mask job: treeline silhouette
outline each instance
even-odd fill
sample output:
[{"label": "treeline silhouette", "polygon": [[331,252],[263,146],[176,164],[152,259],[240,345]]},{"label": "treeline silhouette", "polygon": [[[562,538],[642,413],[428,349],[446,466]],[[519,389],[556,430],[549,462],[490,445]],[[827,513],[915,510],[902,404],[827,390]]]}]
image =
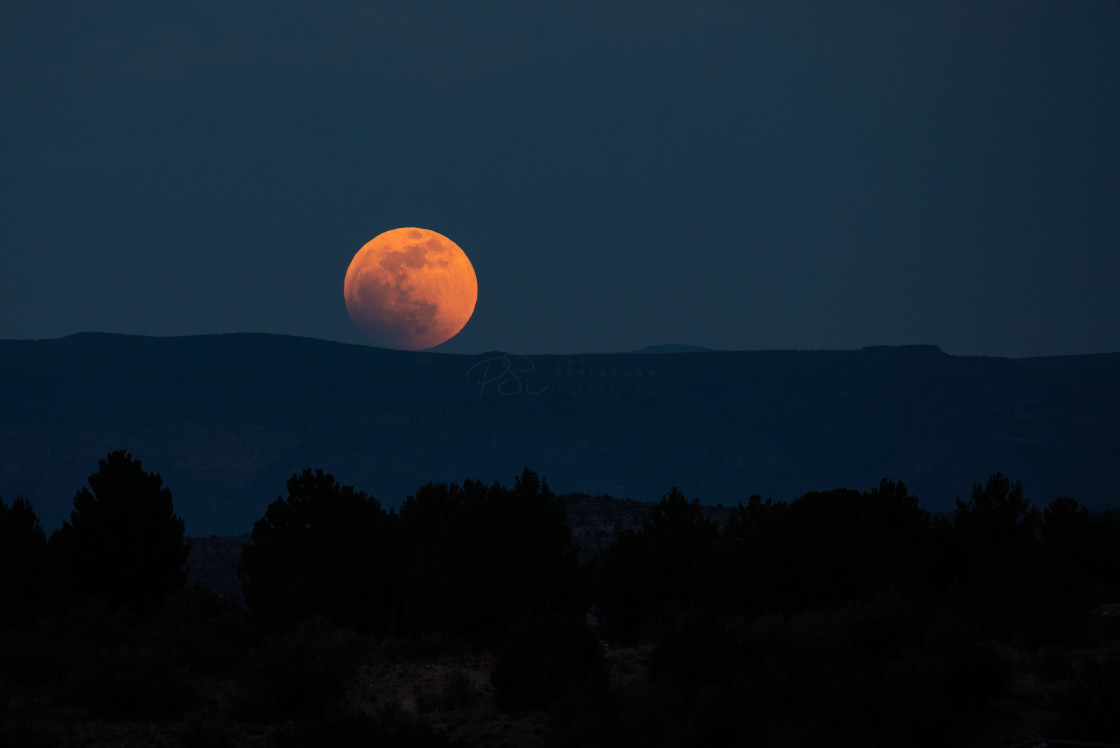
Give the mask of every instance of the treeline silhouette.
[{"label": "treeline silhouette", "polygon": [[[393,511],[321,470],[304,470],[287,480],[287,494],[269,505],[242,551],[240,571],[247,608],[186,583],[190,550],[168,489],[125,451],[111,452],[75,497],[71,518],[47,538],[29,502],[0,503],[0,735],[12,745],[58,745],[80,719],[165,721],[183,745],[234,745],[259,735],[274,745],[478,745],[524,744],[525,736],[434,729],[423,709],[498,714],[546,725],[534,744],[580,746],[823,743],[926,745],[1015,738],[1120,739],[1120,512],[1091,514],[1070,497],[1057,498],[1040,511],[1026,499],[1021,485],[996,472],[957,503],[953,519],[932,519],[902,483],[886,480],[867,492],[845,489],[810,493],[788,503],[752,496],[720,528],[675,487],[662,497],[639,529],[621,532],[591,563],[580,565],[563,502],[528,468],[509,487],[475,481],[425,484]],[[447,661],[482,656],[490,668],[489,688],[480,688],[461,672],[434,692],[417,693],[415,714],[375,694],[354,696],[360,669],[384,662]],[[1037,714],[1034,725],[1020,725],[1019,710]]]}]

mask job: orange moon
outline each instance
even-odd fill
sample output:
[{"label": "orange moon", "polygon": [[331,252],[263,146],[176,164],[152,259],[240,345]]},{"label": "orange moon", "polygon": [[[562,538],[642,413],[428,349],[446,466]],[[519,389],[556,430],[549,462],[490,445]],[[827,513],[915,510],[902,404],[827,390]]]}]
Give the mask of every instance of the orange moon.
[{"label": "orange moon", "polygon": [[459,333],[471,317],[477,300],[477,280],[473,266],[461,248],[445,236],[427,229],[407,227],[384,232],[362,246],[349,265],[344,282],[344,294],[347,310],[355,325],[378,346],[410,350],[427,349],[444,342]]}]

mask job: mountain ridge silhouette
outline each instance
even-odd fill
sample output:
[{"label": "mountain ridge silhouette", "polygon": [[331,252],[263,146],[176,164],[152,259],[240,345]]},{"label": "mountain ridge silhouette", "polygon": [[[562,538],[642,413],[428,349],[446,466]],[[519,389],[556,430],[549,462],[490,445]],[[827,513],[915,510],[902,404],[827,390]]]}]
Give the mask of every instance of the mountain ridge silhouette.
[{"label": "mountain ridge silhouette", "polygon": [[109,450],[125,448],[163,478],[191,535],[247,533],[293,472],[316,466],[393,507],[426,482],[471,479],[508,483],[525,467],[535,470],[559,493],[607,494],[650,501],[676,487],[705,503],[737,504],[755,493],[785,501],[810,491],[842,486],[866,490],[885,477],[904,481],[928,509],[943,510],[996,470],[1022,480],[1028,496],[1040,504],[1068,494],[1095,510],[1116,507],[1120,454],[1120,353],[1016,359],[948,355],[935,346],[875,346],[851,351],[730,351],[523,355],[493,351],[478,355],[396,351],[301,337],[255,333],[169,337],[83,333],[48,340],[0,340],[0,496],[29,498],[49,532],[67,517],[75,494]]}]

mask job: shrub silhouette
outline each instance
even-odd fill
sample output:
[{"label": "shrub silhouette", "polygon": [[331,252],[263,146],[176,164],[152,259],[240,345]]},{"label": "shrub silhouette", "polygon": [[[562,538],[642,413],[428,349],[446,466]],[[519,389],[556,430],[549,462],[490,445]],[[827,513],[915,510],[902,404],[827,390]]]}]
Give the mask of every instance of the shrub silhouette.
[{"label": "shrub silhouette", "polygon": [[163,486],[160,475],[143,472],[141,462],[120,449],[99,462],[99,471],[88,478],[89,488],[82,488],[75,497],[71,519],[52,535],[51,546],[59,552],[76,594],[96,597],[112,605],[127,605],[138,610],[149,610],[165,596],[183,588],[187,574],[186,564],[191,546],[184,541],[184,521],[174,513],[171,492]]},{"label": "shrub silhouette", "polygon": [[651,657],[653,682],[664,682],[680,695],[676,724],[689,725],[689,745],[701,734],[735,735],[749,743],[815,745],[841,739],[855,744],[942,745],[958,725],[985,709],[988,699],[1000,693],[1005,675],[1002,661],[954,621],[939,620],[923,607],[881,601],[812,609],[789,616],[770,614],[748,621],[732,617],[706,618],[661,634]]},{"label": "shrub silhouette", "polygon": [[137,635],[173,653],[196,674],[206,676],[226,674],[237,669],[243,661],[253,642],[253,633],[247,613],[238,603],[227,597],[221,597],[195,584],[169,598],[142,623]]},{"label": "shrub silhouette", "polygon": [[413,693],[418,712],[422,713],[429,712],[449,711],[460,708],[470,707],[478,701],[480,694],[471,682],[468,673],[463,670],[458,670],[442,678],[440,683],[433,689],[424,688],[419,683],[414,686]]},{"label": "shrub silhouette", "polygon": [[595,570],[596,581],[594,586],[600,620],[614,639],[631,642],[655,612],[655,608],[667,606],[705,606],[712,600],[717,579],[714,573],[715,549],[718,531],[715,525],[702,517],[698,500],[688,501],[678,488],[674,487],[660,501],[638,531],[622,531],[613,543],[601,552]]},{"label": "shrub silhouette", "polygon": [[381,631],[392,627],[392,587],[397,556],[392,528],[395,518],[385,512],[375,499],[349,486],[340,486],[331,474],[307,469],[287,480],[288,498],[277,498],[253,527],[252,543],[243,547],[239,570],[247,603],[269,625],[287,627],[301,619],[319,615],[360,630]]},{"label": "shrub silhouette", "polygon": [[1077,663],[1074,681],[1060,697],[1064,711],[1055,727],[1065,737],[1084,740],[1114,739],[1120,735],[1120,712],[1115,708],[1120,701],[1120,655],[1114,652],[1084,658]]},{"label": "shrub silhouette", "polygon": [[1053,501],[1043,511],[1042,533],[1046,547],[1049,552],[1066,556],[1078,561],[1080,566],[1084,561],[1080,556],[1090,548],[1091,518],[1089,512],[1074,499],[1069,497],[1059,497]]},{"label": "shrub silhouette", "polygon": [[[885,595],[909,594],[917,575],[918,551],[924,543],[929,518],[903,484],[885,480],[869,492],[841,489],[806,494],[786,506],[778,505],[765,506],[753,500],[725,533],[731,537],[740,537],[750,556],[746,566],[740,565],[737,570],[767,589],[766,609],[792,611]],[[760,547],[750,548],[751,539]]]},{"label": "shrub silhouette", "polygon": [[608,676],[602,647],[598,639],[582,621],[570,616],[555,616],[539,613],[532,613],[524,616],[515,623],[498,653],[492,673],[496,701],[502,708],[513,711],[545,708],[575,691],[601,693],[605,690]]},{"label": "shrub silhouette", "polygon": [[187,721],[180,736],[180,748],[233,748],[234,744],[231,732],[226,725],[213,718],[204,718],[196,716]]},{"label": "shrub silhouette", "polygon": [[1044,634],[1055,625],[1062,612],[1073,601],[1064,595],[1073,588],[1052,584],[1057,580],[1048,574],[1041,541],[1040,514],[1024,496],[1022,485],[997,472],[990,475],[985,484],[974,484],[970,501],[957,500],[952,536],[946,565],[954,570],[954,579],[946,603],[990,635]]},{"label": "shrub silhouette", "polygon": [[605,628],[618,640],[632,640],[651,622],[672,627],[675,619],[692,611],[751,617],[767,612],[790,612],[878,596],[918,596],[919,584],[931,562],[924,548],[930,518],[902,483],[885,480],[865,494],[847,489],[809,493],[789,504],[752,496],[718,534],[716,526],[703,518],[698,501],[688,502],[675,487],[657,506],[639,532],[623,532],[601,554],[594,572],[596,596]]},{"label": "shrub silhouette", "polygon": [[354,635],[320,615],[300,622],[290,631],[270,638],[256,648],[250,657],[246,673],[246,689],[240,708],[243,715],[253,720],[297,715],[305,717],[333,709],[347,691],[357,666],[356,654],[358,643]]},{"label": "shrub silhouette", "polygon": [[201,695],[200,687],[171,651],[149,644],[129,644],[120,646],[87,648],[68,676],[67,683],[72,698],[77,702],[90,706],[103,715],[116,718],[176,718],[197,703]]},{"label": "shrub silhouette", "polygon": [[320,748],[325,745],[334,748],[367,748],[372,745],[381,748],[450,748],[453,744],[444,736],[435,732],[425,723],[412,720],[398,720],[390,716],[372,716],[359,709],[338,708],[315,713],[274,731],[269,744],[275,748]]},{"label": "shrub silhouette", "polygon": [[521,614],[546,607],[558,613],[581,611],[585,606],[581,591],[576,548],[572,543],[564,506],[534,472],[525,469],[512,488],[465,479],[462,485],[428,483],[402,504],[399,514],[405,552],[401,587],[402,631],[417,633],[434,629],[453,636],[492,643]]},{"label": "shrub silhouette", "polygon": [[1113,603],[1120,594],[1120,518],[1115,511],[1094,515],[1070,497],[1059,497],[1044,509],[1041,529],[1048,567],[1060,571],[1065,578],[1064,584],[1072,582],[1081,587],[1081,602]]},{"label": "shrub silhouette", "polygon": [[1039,515],[1024,496],[1021,481],[1012,482],[999,472],[990,475],[985,484],[974,484],[969,501],[956,500],[955,529],[964,546],[963,550],[970,561],[995,555],[1007,556],[1018,553],[1035,543],[1034,535],[1039,523]]},{"label": "shrub silhouette", "polygon": [[1093,600],[1100,603],[1120,601],[1120,510],[1111,510],[1091,516],[1089,539],[1090,552],[1086,554],[1085,561],[1088,576],[1093,586],[1091,594]]},{"label": "shrub silhouette", "polygon": [[48,595],[47,548],[46,536],[30,504],[21,497],[17,497],[9,508],[0,498],[0,602],[0,627],[27,622],[44,607]]}]

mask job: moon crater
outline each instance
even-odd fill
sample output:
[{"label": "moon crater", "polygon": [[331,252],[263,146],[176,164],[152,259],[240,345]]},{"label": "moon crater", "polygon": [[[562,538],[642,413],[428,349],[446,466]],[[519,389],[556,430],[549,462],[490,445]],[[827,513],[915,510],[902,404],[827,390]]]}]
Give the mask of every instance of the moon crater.
[{"label": "moon crater", "polygon": [[344,282],[344,296],[348,312],[355,325],[377,345],[408,350],[421,350],[435,346],[458,334],[472,315],[477,298],[477,279],[472,265],[461,248],[443,235],[427,229],[401,228],[385,232],[366,243],[356,254],[350,264]]}]

